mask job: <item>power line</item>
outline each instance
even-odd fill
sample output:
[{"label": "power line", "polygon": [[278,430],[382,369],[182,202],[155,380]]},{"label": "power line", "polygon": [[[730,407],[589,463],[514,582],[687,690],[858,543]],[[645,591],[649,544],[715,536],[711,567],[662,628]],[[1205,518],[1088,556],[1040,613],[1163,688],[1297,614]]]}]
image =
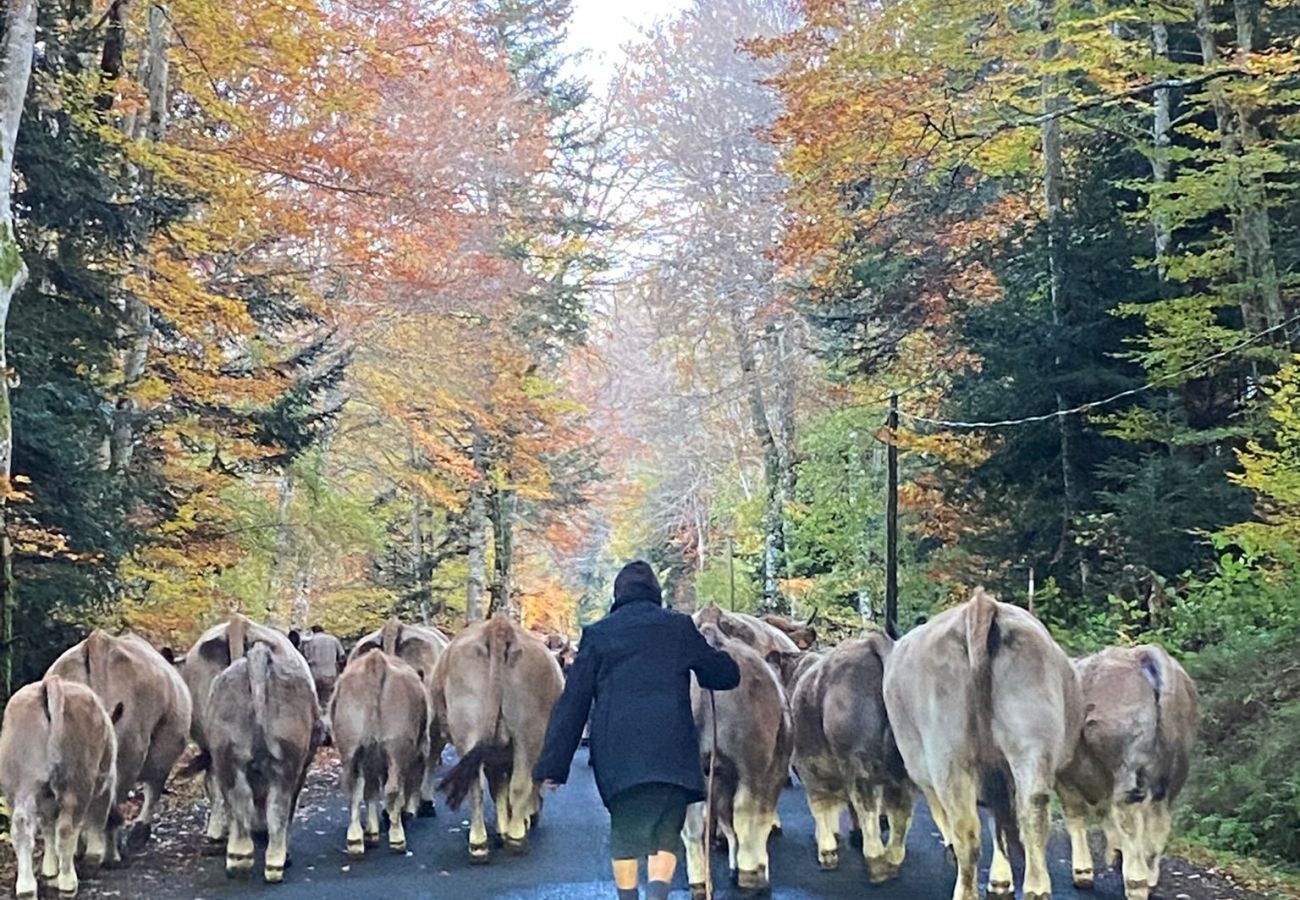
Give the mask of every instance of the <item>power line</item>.
[{"label": "power line", "polygon": [[951,429],[988,429],[1046,422],[1090,411],[1156,388],[1163,384],[1195,371],[1215,361],[1230,356],[1268,336],[1300,321],[1300,313],[1278,324],[1251,335],[1237,344],[1219,351],[1176,371],[1153,379],[1142,385],[1116,393],[1107,397],[1047,413],[1019,418],[990,421],[964,421],[933,418],[913,413],[900,409],[898,414],[911,421]]}]

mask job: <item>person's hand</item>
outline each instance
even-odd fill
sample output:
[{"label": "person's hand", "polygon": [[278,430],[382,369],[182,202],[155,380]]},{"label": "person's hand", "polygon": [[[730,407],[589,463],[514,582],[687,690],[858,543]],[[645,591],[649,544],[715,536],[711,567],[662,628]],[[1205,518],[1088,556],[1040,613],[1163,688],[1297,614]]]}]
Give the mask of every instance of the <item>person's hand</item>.
[{"label": "person's hand", "polygon": [[548,791],[555,792],[560,786],[560,784],[554,781],[548,779],[542,782],[542,787]]}]

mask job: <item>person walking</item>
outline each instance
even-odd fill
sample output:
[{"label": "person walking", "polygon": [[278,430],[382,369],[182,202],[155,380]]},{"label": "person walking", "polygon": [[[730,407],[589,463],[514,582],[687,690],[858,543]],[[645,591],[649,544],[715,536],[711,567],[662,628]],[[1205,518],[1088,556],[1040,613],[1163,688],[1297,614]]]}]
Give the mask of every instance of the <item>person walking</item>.
[{"label": "person walking", "polygon": [[610,848],[614,878],[619,900],[638,899],[639,860],[647,859],[647,900],[665,900],[677,865],[676,853],[688,806],[707,797],[690,695],[692,672],[703,689],[722,691],[737,687],[741,673],[732,657],[707,643],[690,617],[662,608],[662,590],[650,564],[639,560],[627,564],[615,579],[613,604],[609,616],[585,629],[576,658],[568,674],[565,689],[550,718],[543,752],[534,769],[534,777],[552,790],[565,782],[590,713],[590,756],[599,793],[611,819]]}]

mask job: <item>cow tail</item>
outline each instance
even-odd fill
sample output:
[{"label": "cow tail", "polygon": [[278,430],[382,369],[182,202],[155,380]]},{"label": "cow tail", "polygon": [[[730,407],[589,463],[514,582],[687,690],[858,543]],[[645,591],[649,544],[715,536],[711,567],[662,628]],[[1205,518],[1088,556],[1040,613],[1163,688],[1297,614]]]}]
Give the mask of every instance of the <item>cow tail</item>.
[{"label": "cow tail", "polygon": [[253,716],[254,746],[264,745],[273,757],[277,757],[276,748],[266,741],[264,730],[269,714],[269,686],[272,657],[270,649],[266,644],[258,642],[247,652],[246,663],[249,681]]},{"label": "cow tail", "polygon": [[47,741],[48,764],[50,772],[57,772],[61,764],[65,719],[65,696],[63,680],[57,676],[49,676],[43,680],[44,708],[49,727]]},{"label": "cow tail", "polygon": [[512,757],[511,746],[496,741],[496,733],[501,713],[503,668],[506,655],[510,652],[513,634],[495,618],[485,628],[488,645],[488,664],[487,687],[484,709],[487,714],[485,720],[486,725],[477,743],[458,761],[441,781],[438,788],[446,797],[451,808],[459,807],[473,786],[479,782],[481,772],[509,767]]},{"label": "cow tail", "polygon": [[248,627],[251,623],[249,619],[237,613],[231,616],[227,629],[227,639],[231,663],[245,655],[247,644]]},{"label": "cow tail", "polygon": [[1014,783],[1005,761],[996,749],[992,731],[994,706],[993,662],[1003,643],[1003,633],[998,621],[997,601],[981,587],[977,587],[969,601],[966,619],[967,629],[967,651],[976,696],[973,708],[975,733],[981,757],[978,761],[981,772],[980,796],[993,815],[999,843],[1005,855],[1011,859],[1024,853],[1017,821]]},{"label": "cow tail", "polygon": [[1144,792],[1149,789],[1152,799],[1163,800],[1169,792],[1171,777],[1169,762],[1175,755],[1169,744],[1169,737],[1165,722],[1173,694],[1160,652],[1151,647],[1144,647],[1139,654],[1139,662],[1141,671],[1151,687],[1155,720],[1155,752],[1153,757],[1158,767],[1157,772],[1142,772],[1137,789]]},{"label": "cow tail", "polygon": [[393,656],[397,654],[397,645],[402,626],[400,619],[393,617],[386,621],[382,629],[380,641],[383,652]]},{"label": "cow tail", "polygon": [[103,697],[110,683],[107,669],[108,665],[108,657],[112,650],[110,637],[102,630],[96,629],[87,637],[84,646],[87,685],[99,695]]}]

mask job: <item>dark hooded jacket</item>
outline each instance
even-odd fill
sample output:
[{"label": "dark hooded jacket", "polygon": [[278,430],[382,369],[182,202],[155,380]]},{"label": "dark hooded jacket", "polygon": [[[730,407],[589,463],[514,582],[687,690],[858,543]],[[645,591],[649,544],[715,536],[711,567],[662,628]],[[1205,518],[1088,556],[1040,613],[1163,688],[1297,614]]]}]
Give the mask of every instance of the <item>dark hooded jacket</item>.
[{"label": "dark hooded jacket", "polygon": [[705,785],[700,762],[699,742],[690,701],[691,673],[705,689],[729,690],[739,685],[740,671],[731,656],[708,645],[689,617],[663,608],[658,583],[648,563],[630,563],[615,582],[615,599],[609,616],[584,630],[577,657],[568,674],[565,689],[551,715],[544,750],[533,772],[538,781],[565,782],[590,712],[590,749],[598,790],[606,807],[616,795],[643,783],[666,783],[682,786],[694,801],[705,799]]}]

